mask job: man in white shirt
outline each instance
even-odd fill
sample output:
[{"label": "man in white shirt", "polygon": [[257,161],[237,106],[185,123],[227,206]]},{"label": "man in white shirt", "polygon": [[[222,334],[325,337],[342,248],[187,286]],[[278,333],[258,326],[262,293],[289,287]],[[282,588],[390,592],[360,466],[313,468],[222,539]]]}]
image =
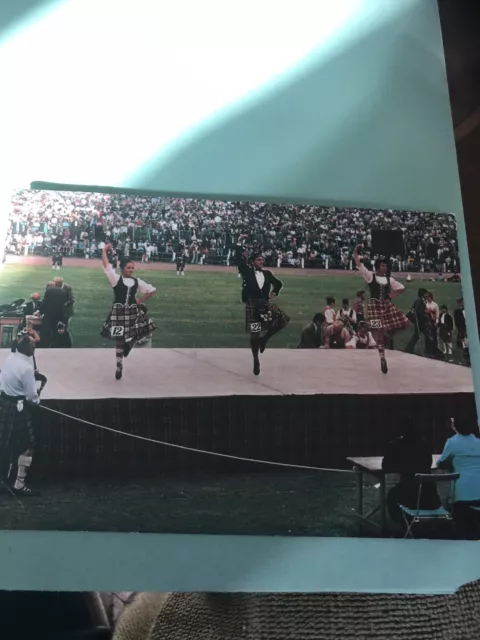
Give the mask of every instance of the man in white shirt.
[{"label": "man in white shirt", "polygon": [[0,374],[0,481],[5,485],[14,480],[13,486],[10,490],[18,496],[29,497],[35,495],[25,484],[28,466],[30,468],[35,441],[31,417],[31,405],[38,405],[40,401],[36,387],[33,356],[35,349],[34,340],[27,334],[23,334],[17,341],[13,351],[6,359]]},{"label": "man in white shirt", "polygon": [[450,470],[461,475],[455,484],[453,498],[453,516],[455,522],[464,536],[468,538],[476,538],[476,523],[480,521],[480,516],[470,506],[480,507],[480,439],[473,432],[472,420],[452,419],[452,425],[455,435],[447,440],[442,454],[437,463],[438,468]]},{"label": "man in white shirt", "polygon": [[350,307],[349,299],[345,298],[342,301],[342,306],[336,314],[335,319],[344,323],[345,327],[352,336],[357,326],[357,316],[355,310]]}]

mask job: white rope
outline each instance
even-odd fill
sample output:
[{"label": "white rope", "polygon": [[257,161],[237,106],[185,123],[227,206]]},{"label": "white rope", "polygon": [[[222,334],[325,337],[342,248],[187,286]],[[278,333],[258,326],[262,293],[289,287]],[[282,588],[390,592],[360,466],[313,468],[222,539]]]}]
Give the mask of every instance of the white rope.
[{"label": "white rope", "polygon": [[58,411],[44,405],[40,405],[40,408],[70,419],[75,420],[84,424],[108,431],[113,433],[148,442],[182,450],[235,460],[240,461],[275,466],[317,471],[346,473],[351,474],[356,473],[352,470],[333,469],[302,465],[298,465],[278,462],[261,460],[237,456],[200,449],[190,447],[153,439],[122,431],[101,425],[73,416]]}]

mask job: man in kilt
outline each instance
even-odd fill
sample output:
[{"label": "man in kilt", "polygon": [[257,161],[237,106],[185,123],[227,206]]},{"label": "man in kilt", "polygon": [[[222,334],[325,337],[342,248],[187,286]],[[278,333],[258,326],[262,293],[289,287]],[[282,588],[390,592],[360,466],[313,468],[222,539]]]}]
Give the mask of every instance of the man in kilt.
[{"label": "man in kilt", "polygon": [[26,485],[27,471],[31,464],[35,441],[32,423],[32,406],[38,405],[40,401],[36,385],[34,357],[35,345],[34,339],[27,331],[20,335],[12,349],[12,353],[6,359],[0,374],[0,482],[14,494],[23,497],[29,497],[36,495]]},{"label": "man in kilt", "polygon": [[55,269],[59,270],[63,265],[63,255],[60,247],[54,247],[52,255],[52,270],[56,270]]},{"label": "man in kilt", "polygon": [[263,353],[270,338],[289,324],[290,318],[278,307],[270,302],[271,298],[278,296],[283,287],[283,283],[268,270],[263,270],[264,258],[260,253],[255,253],[250,256],[250,265],[244,255],[244,247],[242,243],[247,236],[241,234],[236,249],[236,264],[243,279],[242,286],[242,300],[245,304],[246,322],[246,329],[250,334],[250,344],[254,362],[253,374],[260,375],[260,365],[259,354]]},{"label": "man in kilt", "polygon": [[[117,380],[121,380],[123,373],[123,361],[129,354],[135,343],[150,336],[156,328],[155,322],[148,317],[144,302],[150,298],[156,291],[154,287],[140,279],[134,278],[135,264],[128,258],[124,258],[120,261],[121,275],[117,274],[115,270],[108,260],[108,255],[111,245],[106,245],[102,251],[102,263],[104,271],[113,289],[114,295],[114,304],[101,332],[102,337],[114,340],[116,344],[116,371],[115,376]],[[136,297],[137,293],[144,294],[138,300]]]},{"label": "man in kilt", "polygon": [[405,287],[388,274],[388,261],[383,258],[377,259],[374,264],[374,272],[369,271],[362,263],[358,252],[362,245],[358,245],[354,251],[354,260],[360,273],[368,285],[370,292],[370,297],[367,307],[368,322],[380,356],[381,370],[385,375],[388,371],[388,367],[385,355],[387,336],[397,331],[407,329],[410,325],[410,321],[396,306],[392,304],[391,299],[405,291]]},{"label": "man in kilt", "polygon": [[185,247],[183,243],[181,243],[178,248],[176,254],[176,262],[177,276],[185,276],[185,267],[186,263],[185,252]]}]

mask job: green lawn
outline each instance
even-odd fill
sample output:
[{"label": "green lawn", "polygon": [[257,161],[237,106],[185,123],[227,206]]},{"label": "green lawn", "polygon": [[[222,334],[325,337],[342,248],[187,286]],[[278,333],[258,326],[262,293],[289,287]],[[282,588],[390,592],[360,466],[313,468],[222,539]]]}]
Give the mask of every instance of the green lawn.
[{"label": "green lawn", "polygon": [[[150,313],[158,325],[153,341],[153,347],[202,348],[222,347],[235,348],[247,346],[244,324],[244,312],[240,297],[240,282],[233,268],[231,273],[190,271],[185,277],[178,277],[173,267],[171,271],[146,271],[143,278],[157,287],[157,293],[148,303]],[[72,322],[72,333],[76,347],[90,348],[107,346],[108,342],[100,337],[101,326],[108,314],[112,298],[111,288],[101,268],[65,268],[60,272],[54,272],[48,267],[32,267],[6,264],[0,275],[0,303],[7,303],[19,297],[27,298],[34,291],[43,292],[48,281],[59,273],[73,286],[76,299],[75,316]],[[287,270],[280,273],[285,287],[278,301],[291,318],[291,325],[272,341],[272,346],[294,348],[297,344],[301,330],[316,312],[324,309],[326,295],[334,295],[338,304],[344,296],[354,300],[356,290],[365,285],[359,276],[327,276],[323,272],[316,275],[289,275]],[[461,284],[437,283],[424,283],[433,292],[438,303],[448,305],[451,310],[455,308],[457,299],[461,294]],[[408,284],[408,291],[396,300],[404,312],[409,309],[421,284],[417,281]],[[395,348],[403,349],[413,330],[407,330],[396,337]],[[137,276],[143,277],[140,267]]]},{"label": "green lawn", "polygon": [[[71,530],[208,534],[331,536],[337,537],[358,536],[379,537],[381,532],[378,526],[366,524],[359,530],[359,519],[355,516],[356,500],[355,476],[349,474],[297,471],[286,472],[268,471],[260,473],[203,473],[162,476],[123,481],[40,483],[32,479],[31,487],[41,491],[41,496],[29,500],[24,507],[9,494],[0,492],[0,528],[26,530]],[[378,505],[379,497],[375,482],[367,480],[364,489],[364,508],[366,513]],[[452,528],[434,524],[423,530],[424,537],[455,537]],[[403,528],[392,525],[390,535],[403,536]],[[389,477],[389,487],[395,479]]]}]

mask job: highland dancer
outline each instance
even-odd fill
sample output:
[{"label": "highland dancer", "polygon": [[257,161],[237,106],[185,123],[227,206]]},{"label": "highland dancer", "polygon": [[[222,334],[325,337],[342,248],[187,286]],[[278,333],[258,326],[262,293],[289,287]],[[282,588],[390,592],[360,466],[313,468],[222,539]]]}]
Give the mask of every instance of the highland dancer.
[{"label": "highland dancer", "polygon": [[[146,308],[143,303],[155,293],[156,289],[142,280],[133,277],[136,264],[128,258],[124,258],[120,261],[121,275],[117,274],[114,268],[108,261],[107,252],[111,249],[111,245],[106,245],[102,251],[102,263],[104,271],[114,291],[114,304],[101,332],[102,336],[116,341],[116,372],[115,377],[118,381],[123,376],[123,361],[129,354],[135,343],[150,336],[156,328],[155,323],[148,317]],[[143,294],[141,298],[136,299],[137,292]]]},{"label": "highland dancer", "polygon": [[385,354],[387,334],[408,328],[411,324],[408,319],[390,300],[400,294],[405,290],[404,286],[388,275],[388,261],[382,258],[376,260],[374,264],[374,272],[369,271],[362,263],[358,251],[363,245],[358,245],[354,251],[354,258],[357,268],[369,287],[370,293],[370,298],[367,306],[368,322],[379,352],[381,365],[381,370],[385,375],[388,371],[388,367]]},{"label": "highland dancer", "polygon": [[268,270],[263,270],[264,258],[260,253],[253,253],[250,258],[251,265],[248,264],[244,254],[245,249],[241,243],[247,236],[240,235],[236,251],[236,264],[243,279],[242,290],[242,300],[245,304],[246,318],[246,329],[250,334],[250,342],[254,365],[253,374],[260,375],[260,365],[259,354],[263,353],[270,338],[289,324],[290,318],[278,307],[270,302],[271,298],[278,296],[283,287],[283,283]]}]

